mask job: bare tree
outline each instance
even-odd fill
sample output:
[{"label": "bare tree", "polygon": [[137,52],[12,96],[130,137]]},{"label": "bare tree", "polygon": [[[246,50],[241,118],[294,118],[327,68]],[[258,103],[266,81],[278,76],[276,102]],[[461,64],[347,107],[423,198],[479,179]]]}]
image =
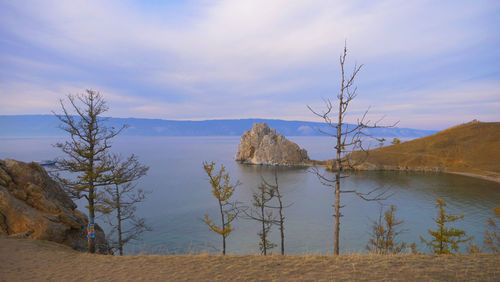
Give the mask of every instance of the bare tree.
[{"label": "bare tree", "polygon": [[258,188],[258,192],[253,192],[253,202],[252,202],[254,209],[251,209],[249,214],[245,209],[243,210],[247,218],[257,221],[261,224],[261,231],[258,232],[259,238],[260,238],[259,247],[262,255],[267,255],[268,250],[273,249],[276,245],[268,240],[272,225],[275,221],[272,211],[269,211],[267,205],[275,196],[275,190],[268,187],[264,184],[261,184]]},{"label": "bare tree", "polygon": [[281,255],[284,255],[285,249],[285,241],[284,224],[285,218],[284,213],[284,209],[291,205],[284,206],[278,180],[277,170],[275,168],[274,173],[274,184],[269,183],[261,176],[262,181],[265,186],[270,190],[274,191],[274,196],[277,200],[278,204],[277,206],[266,206],[266,207],[278,210],[278,219],[273,221],[275,225],[279,225],[281,241]]},{"label": "bare tree", "polygon": [[146,223],[144,218],[139,218],[135,216],[136,208],[137,204],[145,200],[147,193],[141,189],[138,189],[136,181],[147,174],[149,167],[141,165],[134,154],[124,160],[118,155],[111,156],[112,171],[112,182],[110,186],[105,187],[105,194],[102,200],[105,213],[117,212],[114,216],[115,220],[108,218],[108,223],[112,228],[109,236],[110,238],[116,233],[117,239],[110,239],[111,244],[114,249],[118,249],[120,255],[123,255],[123,246],[132,240],[137,240],[143,232],[152,230]]},{"label": "bare tree", "polygon": [[212,192],[214,196],[218,201],[219,210],[221,218],[221,225],[219,226],[209,219],[209,215],[205,213],[205,223],[209,228],[209,230],[221,235],[223,242],[222,254],[226,255],[226,239],[234,229],[231,227],[231,223],[236,219],[239,212],[235,202],[231,202],[230,199],[234,192],[235,187],[239,185],[239,181],[235,184],[230,184],[230,179],[229,175],[225,170],[223,164],[218,172],[214,172],[215,167],[215,163],[213,162],[208,163],[204,161],[203,167],[209,178],[212,189]]},{"label": "bare tree", "polygon": [[[62,124],[59,127],[70,135],[70,140],[54,145],[58,148],[66,155],[66,159],[58,159],[57,164],[58,170],[68,171],[77,175],[73,178],[68,178],[62,177],[57,171],[54,175],[60,182],[68,193],[74,198],[84,198],[88,201],[89,221],[94,222],[95,216],[95,212],[99,210],[96,200],[100,195],[98,189],[111,184],[113,167],[108,156],[108,152],[111,147],[110,141],[126,127],[124,126],[118,129],[105,126],[106,119],[101,116],[109,109],[101,94],[87,89],[85,93],[76,95],[68,95],[69,106],[66,106],[62,98],[60,102],[63,114],[55,114]],[[95,253],[95,238],[89,238],[88,249],[89,253]],[[72,110],[73,114],[69,112]]]},{"label": "bare tree", "polygon": [[383,126],[378,125],[381,120],[373,122],[367,119],[368,110],[358,119],[354,125],[347,124],[345,120],[348,108],[353,99],[357,96],[357,87],[353,86],[356,77],[363,65],[359,66],[355,65],[352,74],[348,75],[345,71],[345,65],[347,54],[347,48],[345,44],[343,53],[340,57],[341,77],[341,87],[337,95],[338,105],[338,111],[335,112],[334,103],[329,99],[325,99],[326,110],[322,112],[315,111],[309,105],[308,107],[311,112],[322,119],[331,130],[317,129],[322,133],[335,139],[336,144],[335,146],[336,154],[335,163],[332,163],[331,167],[335,172],[335,177],[332,179],[325,175],[317,168],[312,169],[322,184],[335,190],[335,200],[334,207],[335,211],[334,234],[334,254],[339,254],[339,241],[341,209],[340,196],[341,193],[352,193],[367,201],[378,201],[386,198],[384,196],[386,191],[379,188],[373,190],[367,193],[362,193],[353,189],[349,190],[341,189],[341,179],[348,176],[342,173],[346,168],[352,168],[356,162],[353,156],[354,151],[368,152],[363,146],[362,138],[371,137],[366,130],[370,128],[391,127],[397,125]]}]

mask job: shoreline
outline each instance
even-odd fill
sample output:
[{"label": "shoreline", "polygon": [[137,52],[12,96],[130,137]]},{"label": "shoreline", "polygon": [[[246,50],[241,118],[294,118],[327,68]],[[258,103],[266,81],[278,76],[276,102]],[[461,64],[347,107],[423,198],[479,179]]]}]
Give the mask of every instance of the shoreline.
[{"label": "shoreline", "polygon": [[[475,178],[493,182],[500,183],[500,174],[497,176],[490,176],[467,172],[462,172],[452,171],[446,170],[440,167],[434,167],[430,168],[422,167],[415,167],[403,169],[399,169],[395,166],[390,166],[390,168],[384,169],[385,168],[363,169],[356,168],[354,169],[347,169],[344,171],[401,171],[422,172],[445,173],[465,176]],[[321,167],[328,167],[328,160],[324,161],[311,160],[311,161],[307,163],[297,164],[271,164],[259,163],[259,164],[247,162],[243,162],[237,161],[239,164],[256,166],[283,167],[297,168],[314,167],[318,166]]]},{"label": "shoreline", "polygon": [[474,178],[481,179],[488,181],[497,182],[495,183],[500,183],[500,176],[498,177],[494,177],[483,175],[465,172],[446,171],[442,171],[445,173],[446,173],[465,176]]}]

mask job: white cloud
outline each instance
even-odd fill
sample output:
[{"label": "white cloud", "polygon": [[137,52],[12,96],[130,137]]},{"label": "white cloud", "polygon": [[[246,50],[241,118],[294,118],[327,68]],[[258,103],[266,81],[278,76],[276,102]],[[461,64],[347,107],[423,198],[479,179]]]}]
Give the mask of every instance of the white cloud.
[{"label": "white cloud", "polygon": [[360,104],[366,106],[369,102],[372,106],[372,113],[376,116],[380,116],[387,113],[391,121],[398,119],[401,121],[399,126],[420,128],[441,129],[476,119],[483,121],[500,121],[500,115],[500,82],[484,80],[483,81],[465,82],[433,89],[427,89],[400,93],[400,96],[389,101],[373,101],[362,100]]},{"label": "white cloud", "polygon": [[[429,65],[419,66],[420,70],[432,69],[434,59],[447,60],[449,54],[456,54],[499,37],[498,33],[481,20],[489,13],[500,8],[494,1],[456,1],[450,2],[422,1],[332,1],[320,0],[298,1],[231,0],[187,2],[182,14],[173,6],[165,5],[153,10],[144,9],[139,2],[83,0],[63,1],[48,0],[44,1],[13,1],[2,5],[15,13],[1,13],[0,31],[63,58],[71,67],[0,54],[1,58],[23,69],[33,68],[42,71],[67,73],[80,71],[84,67],[102,75],[125,72],[122,79],[155,89],[155,95],[144,94],[136,89],[125,89],[116,83],[93,82],[88,76],[67,81],[52,76],[44,80],[43,76],[0,84],[0,96],[4,102],[0,106],[2,114],[44,111],[57,105],[57,99],[68,92],[74,93],[90,87],[100,90],[112,104],[112,115],[187,119],[196,118],[264,117],[313,120],[304,104],[321,106],[321,97],[334,95],[338,56],[346,38],[351,52],[351,61],[391,66],[384,70],[368,72],[367,80],[390,84],[392,77],[405,70],[400,69],[401,61],[432,61]],[[495,117],[489,107],[498,85],[486,80],[463,89],[461,84],[453,89],[440,86],[430,85],[419,91],[385,91],[383,99],[374,95],[361,96],[353,106],[353,116],[373,104],[374,114],[384,112],[418,128],[418,116],[438,115],[439,109],[453,112],[459,108],[464,112],[452,116],[452,122],[473,113],[471,102],[481,100],[476,109],[484,117]],[[471,97],[474,90],[482,87],[486,90]],[[174,102],[172,92],[185,98]],[[428,109],[437,109],[431,115]]]},{"label": "white cloud", "polygon": [[[432,1],[407,2],[395,1],[380,1],[376,3],[367,3],[363,1],[239,1],[215,1],[203,6],[196,18],[187,18],[176,24],[166,23],[146,13],[141,13],[131,5],[123,5],[116,1],[27,1],[12,2],[19,11],[32,20],[21,23],[15,15],[5,18],[3,24],[12,27],[11,32],[27,40],[83,60],[131,68],[154,64],[148,71],[160,81],[165,82],[163,73],[169,73],[167,81],[179,81],[183,83],[204,82],[234,82],[263,79],[280,71],[301,67],[305,64],[321,64],[328,60],[335,61],[346,37],[356,57],[369,61],[380,57],[401,55],[421,57],[460,47],[472,38],[476,38],[475,29],[460,23],[472,15],[483,12],[489,8],[475,3],[452,5],[440,5]],[[168,10],[158,12],[168,15]]]},{"label": "white cloud", "polygon": [[44,84],[39,84],[31,82],[5,82],[0,84],[0,96],[2,99],[0,106],[0,113],[7,115],[16,114],[51,114],[51,111],[60,112],[60,99],[65,100],[67,95],[72,94],[72,95],[82,93],[87,89],[91,89],[101,92],[104,96],[105,100],[111,105],[117,107],[111,107],[110,115],[118,114],[123,115],[124,113],[118,110],[125,105],[135,105],[139,103],[153,103],[145,99],[120,94],[116,91],[100,85],[56,84],[52,87]]}]

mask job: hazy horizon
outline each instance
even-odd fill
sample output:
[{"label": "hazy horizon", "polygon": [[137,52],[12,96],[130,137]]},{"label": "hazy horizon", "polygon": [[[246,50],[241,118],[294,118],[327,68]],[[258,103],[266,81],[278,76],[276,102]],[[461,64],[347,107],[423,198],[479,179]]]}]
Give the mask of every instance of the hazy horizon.
[{"label": "hazy horizon", "polygon": [[[244,118],[211,118],[187,119],[178,119],[156,118],[125,116],[121,117],[115,116],[103,115],[104,118],[121,119],[138,119],[151,120],[174,121],[194,121],[198,122],[209,121],[218,121],[241,120],[270,120],[292,122],[302,122],[325,123],[320,120],[303,120],[293,119],[271,118],[252,117]],[[471,120],[467,120],[463,122],[452,125],[448,127],[442,128],[438,128],[414,127],[407,127],[399,126],[399,123],[394,127],[397,128],[406,129],[404,128],[420,130],[439,131],[462,124],[465,124],[476,120],[480,122],[500,122],[500,117],[499,120],[489,121],[475,119]],[[10,115],[0,114],[0,117],[17,116],[54,116],[54,114],[48,114],[46,113],[38,114],[14,114]]]},{"label": "hazy horizon", "polygon": [[352,122],[371,105],[371,120],[384,116],[388,124],[399,121],[399,127],[440,130],[476,119],[487,122],[500,121],[500,36],[499,27],[500,2],[491,0],[473,1],[347,1],[259,1],[199,0],[177,1],[88,1],[78,0],[69,2],[36,0],[0,1],[0,113],[4,115],[45,114],[60,110],[59,99],[91,89],[101,92],[110,105],[109,117],[176,120],[248,119],[255,118],[321,122],[306,107],[323,110],[323,98],[335,99],[340,80],[338,58],[346,41],[349,49],[347,71],[351,71],[355,63],[364,65],[356,80],[359,95],[351,104],[347,122]]}]

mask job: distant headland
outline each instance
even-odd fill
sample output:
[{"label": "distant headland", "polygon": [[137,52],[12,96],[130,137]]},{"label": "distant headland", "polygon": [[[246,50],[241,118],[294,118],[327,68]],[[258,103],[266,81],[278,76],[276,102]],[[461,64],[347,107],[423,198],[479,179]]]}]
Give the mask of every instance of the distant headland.
[{"label": "distant headland", "polygon": [[393,145],[372,150],[367,154],[359,152],[352,157],[360,162],[353,169],[360,170],[387,170],[420,171],[439,171],[465,175],[500,182],[500,122],[480,122],[475,120],[468,123],[449,128],[432,135]]},{"label": "distant headland", "polygon": [[[352,166],[343,169],[364,171],[371,170],[403,171],[442,172],[458,174],[500,182],[500,122],[480,122],[475,120],[465,124],[455,126],[432,135],[400,143],[396,142],[392,145],[366,151],[367,152],[357,151],[352,154]],[[334,170],[332,159],[320,161],[310,160],[305,149],[301,149],[298,145],[288,140],[275,129],[271,128],[265,123],[255,123],[251,130],[245,132],[242,136],[235,159],[243,163],[253,164],[276,165],[288,166],[293,165],[326,165],[329,169]]]}]

